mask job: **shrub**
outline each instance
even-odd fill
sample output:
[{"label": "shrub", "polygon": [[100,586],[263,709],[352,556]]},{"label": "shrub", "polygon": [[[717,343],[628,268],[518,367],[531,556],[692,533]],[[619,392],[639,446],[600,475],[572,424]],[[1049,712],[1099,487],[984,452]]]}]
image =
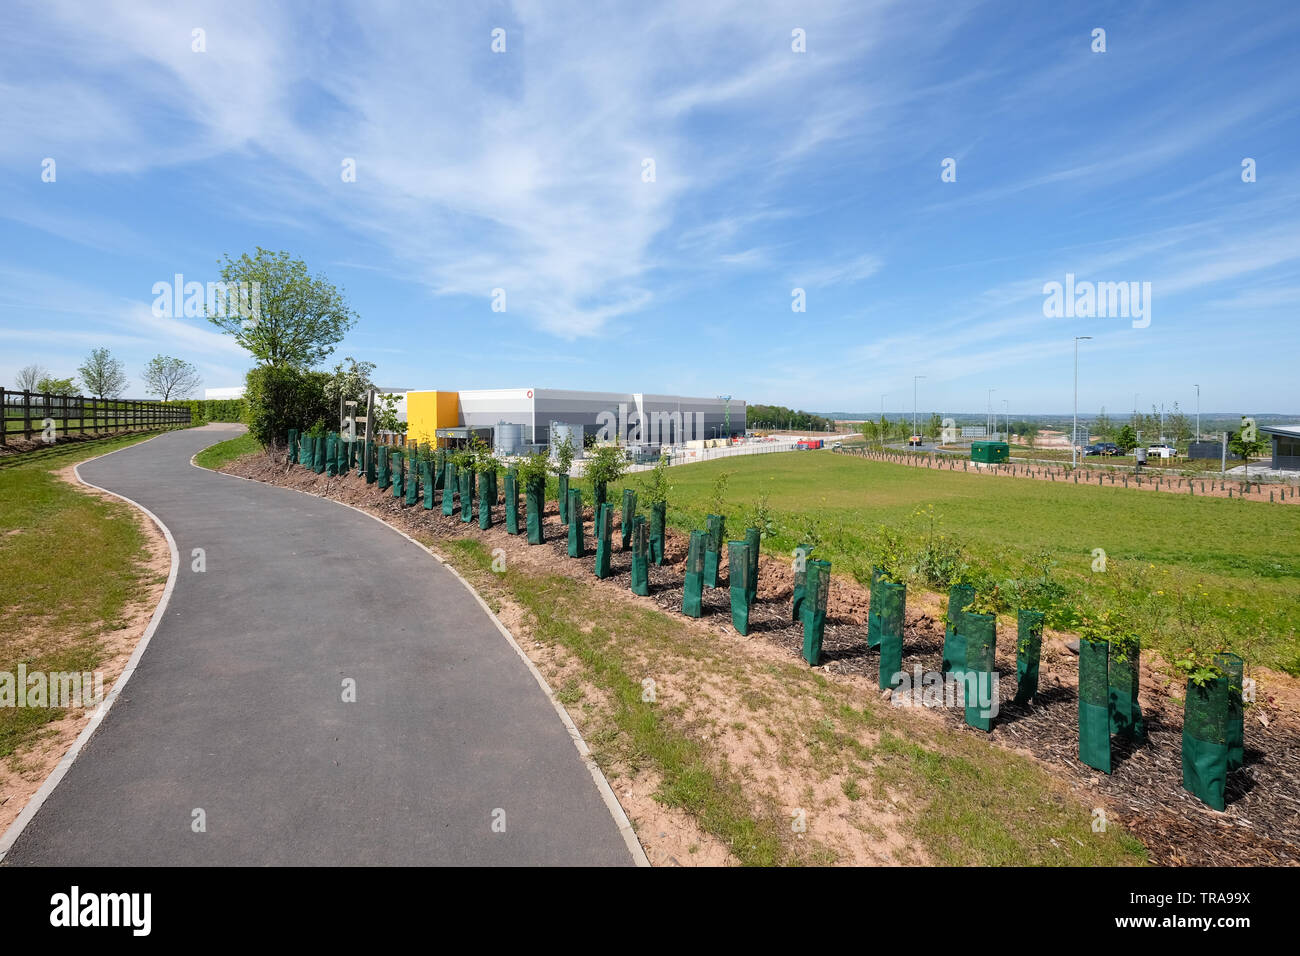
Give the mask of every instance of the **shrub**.
[{"label": "shrub", "polygon": [[325,393],[326,373],[271,366],[258,366],[248,372],[246,380],[247,423],[252,437],[265,446],[284,441],[290,428],[312,429],[318,427],[322,429],[334,416]]},{"label": "shrub", "polygon": [[584,472],[585,476],[591,483],[593,488],[619,481],[627,471],[627,459],[623,450],[617,446],[605,445],[595,449],[588,458]]}]

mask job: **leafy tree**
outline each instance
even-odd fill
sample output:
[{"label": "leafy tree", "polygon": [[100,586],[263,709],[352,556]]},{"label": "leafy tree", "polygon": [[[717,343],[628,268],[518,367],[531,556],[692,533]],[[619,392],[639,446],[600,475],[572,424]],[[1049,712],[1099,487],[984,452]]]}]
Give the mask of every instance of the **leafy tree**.
[{"label": "leafy tree", "polygon": [[[591,482],[594,489],[605,489],[611,483],[619,481],[626,472],[628,463],[625,450],[613,445],[601,445],[595,449],[587,459],[584,470],[585,477]],[[598,491],[596,498],[601,501],[602,496]]]},{"label": "leafy tree", "polygon": [[647,504],[654,504],[667,501],[671,486],[668,480],[669,456],[666,454],[662,454],[655,466],[648,474],[642,485],[644,498]]},{"label": "leafy tree", "polygon": [[570,434],[566,434],[563,440],[554,446],[555,456],[554,472],[557,476],[568,475],[573,461],[576,455],[576,451]]},{"label": "leafy tree", "polygon": [[370,362],[359,362],[349,356],[342,362],[336,364],[325,386],[326,395],[335,409],[339,408],[341,402],[358,401],[358,414],[365,414],[365,401],[370,389],[374,387],[371,375],[377,366]]},{"label": "leafy tree", "polygon": [[723,515],[726,502],[727,488],[731,472],[721,471],[715,478],[713,486],[711,502],[714,514]]},{"label": "leafy tree", "polygon": [[[409,423],[400,420],[398,410],[399,396],[393,393],[377,394],[372,414],[374,418],[372,425],[374,431],[398,434],[405,434]],[[337,399],[330,403],[327,396],[326,400],[330,405],[332,415],[337,415]]]},{"label": "leafy tree", "polygon": [[1126,455],[1136,447],[1137,443],[1137,438],[1132,424],[1126,424],[1120,428],[1114,440],[1122,454]]},{"label": "leafy tree", "polygon": [[286,252],[271,252],[258,246],[254,255],[245,253],[235,260],[226,254],[221,270],[222,280],[232,289],[242,283],[256,290],[252,317],[207,313],[208,320],[231,336],[265,366],[311,368],[324,360],[357,320],[342,292],[321,275],[311,276],[302,260],[293,258]]},{"label": "leafy tree", "polygon": [[86,361],[78,370],[85,385],[90,394],[99,399],[119,397],[125,389],[127,381],[123,365],[120,361],[112,357],[109,349],[100,347],[92,350]]},{"label": "leafy tree", "polygon": [[1102,406],[1093,427],[1094,431],[1101,440],[1106,441],[1114,441],[1115,427],[1113,422],[1107,414],[1104,406]]},{"label": "leafy tree", "polygon": [[247,421],[251,436],[267,447],[284,440],[289,428],[301,428],[319,434],[324,432],[327,422],[332,422],[336,414],[325,394],[325,384],[328,379],[327,372],[305,371],[290,367],[256,366],[246,376]]},{"label": "leafy tree", "polygon": [[161,396],[163,402],[171,399],[188,397],[200,384],[201,379],[195,366],[181,359],[159,354],[152,359],[144,369],[142,376],[148,394]]},{"label": "leafy tree", "polygon": [[940,435],[943,427],[941,416],[937,413],[933,413],[929,420],[923,427],[925,436],[936,440]]},{"label": "leafy tree", "polygon": [[16,390],[39,391],[38,384],[41,380],[49,377],[51,373],[46,369],[36,363],[24,367],[19,370],[15,378],[15,386]]},{"label": "leafy tree", "polygon": [[1249,476],[1249,462],[1252,457],[1261,457],[1268,449],[1269,443],[1261,437],[1254,426],[1229,433],[1228,449],[1244,459],[1245,465],[1245,476]]},{"label": "leafy tree", "polygon": [[63,396],[76,396],[77,390],[75,378],[56,378],[46,375],[37,382],[34,391]]}]

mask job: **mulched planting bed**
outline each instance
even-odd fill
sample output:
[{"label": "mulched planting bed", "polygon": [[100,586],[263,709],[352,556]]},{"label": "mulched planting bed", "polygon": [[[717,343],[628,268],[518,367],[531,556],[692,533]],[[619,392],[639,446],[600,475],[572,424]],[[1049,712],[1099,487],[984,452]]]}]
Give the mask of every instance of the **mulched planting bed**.
[{"label": "mulched planting bed", "polygon": [[[1144,665],[1141,701],[1149,739],[1138,747],[1114,738],[1112,774],[1098,773],[1077,760],[1077,661],[1070,654],[1049,659],[1045,634],[1039,697],[1028,705],[1015,705],[1014,626],[999,626],[998,665],[1002,703],[990,734],[966,727],[961,707],[936,707],[928,710],[960,730],[1039,759],[1079,787],[1096,794],[1097,805],[1146,845],[1153,863],[1165,865],[1300,865],[1300,726],[1295,715],[1261,707],[1248,708],[1245,726],[1245,766],[1228,776],[1226,813],[1217,813],[1183,790],[1181,783],[1181,711],[1156,689],[1160,683]],[[437,539],[475,537],[490,546],[548,556],[545,564],[555,572],[592,577],[595,546],[593,509],[585,508],[586,556],[575,560],[567,557],[567,527],[559,522],[556,502],[546,502],[543,545],[529,548],[524,535],[506,535],[503,503],[493,507],[493,529],[484,533],[473,523],[404,504],[354,475],[330,478],[261,454],[232,462],[227,472],[336,499],[375,513],[408,532]],[[879,654],[867,649],[866,594],[855,582],[833,581],[823,645],[822,672],[878,680]],[[750,613],[750,638],[767,641],[800,659],[803,641],[802,626],[789,620],[793,573],[788,562],[762,555],[758,598]],[[925,613],[906,613],[903,668],[908,674],[940,670],[943,624]],[[650,600],[665,611],[681,613],[687,535],[669,530],[663,567],[649,566]],[[729,632],[730,603],[724,572],[719,589],[704,589],[702,625]],[[625,590],[630,600],[631,551],[622,551],[616,507],[609,582]],[[520,526],[525,518],[521,496]],[[1257,718],[1265,712],[1268,726]]]}]

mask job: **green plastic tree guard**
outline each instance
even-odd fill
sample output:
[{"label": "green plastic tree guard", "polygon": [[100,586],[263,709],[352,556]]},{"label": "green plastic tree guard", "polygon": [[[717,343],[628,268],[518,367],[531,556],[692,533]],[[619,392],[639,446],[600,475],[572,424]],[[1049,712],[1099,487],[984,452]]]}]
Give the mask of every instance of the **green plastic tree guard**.
[{"label": "green plastic tree guard", "polygon": [[570,489],[568,507],[570,519],[568,530],[568,556],[576,558],[585,557],[585,532],[583,524],[582,501],[581,489]]},{"label": "green plastic tree guard", "polygon": [[507,472],[505,478],[505,504],[506,530],[508,534],[515,535],[519,533],[518,509],[519,501],[517,483],[517,473],[513,465]]},{"label": "green plastic tree guard", "polygon": [[471,523],[473,516],[472,512],[473,504],[473,473],[471,469],[465,468],[459,471],[459,498],[461,509],[460,517],[463,523]]},{"label": "green plastic tree guard", "polygon": [[569,501],[569,475],[566,474],[557,476],[558,491],[557,496],[557,501],[560,519],[562,524],[567,525],[569,522],[569,513],[568,509]]},{"label": "green plastic tree guard", "polygon": [[942,657],[941,674],[953,673],[959,675],[966,665],[965,640],[960,627],[963,609],[975,599],[975,590],[972,586],[958,584],[950,588]]},{"label": "green plastic tree guard", "polygon": [[902,669],[902,663],[906,594],[906,585],[888,581],[880,580],[877,591],[880,599],[880,658],[878,685],[882,690],[893,688]]},{"label": "green plastic tree guard", "polygon": [[1026,704],[1037,695],[1041,652],[1041,642],[1044,614],[1038,610],[1020,609],[1017,613],[1017,692],[1014,699],[1017,704]]},{"label": "green plastic tree guard", "polygon": [[622,499],[621,532],[622,537],[621,548],[625,552],[630,549],[633,523],[637,504],[637,493],[632,489],[623,489]]},{"label": "green plastic tree guard", "polygon": [[1079,650],[1079,758],[1085,764],[1106,773],[1111,773],[1111,760],[1108,676],[1109,642],[1081,638]]},{"label": "green plastic tree guard", "polygon": [[343,476],[347,473],[347,458],[349,446],[341,434],[336,441],[336,451],[337,455],[336,468],[336,475]]},{"label": "green plastic tree guard", "polygon": [[457,469],[455,463],[448,460],[445,465],[444,485],[441,503],[441,511],[444,516],[453,516],[455,512],[455,496],[458,483]]},{"label": "green plastic tree guard", "polygon": [[432,461],[426,458],[421,460],[419,464],[419,477],[423,493],[423,498],[422,502],[424,510],[432,510],[434,506],[434,484],[432,472]]},{"label": "green plastic tree guard", "polygon": [[1230,679],[1227,675],[1210,679],[1200,686],[1189,680],[1187,684],[1181,752],[1183,787],[1215,810],[1223,811],[1226,806],[1226,788],[1229,754],[1228,736]]},{"label": "green plastic tree guard", "polygon": [[412,457],[418,453],[412,452],[406,467],[406,473],[404,481],[405,503],[408,507],[413,507],[420,503],[419,494],[419,487],[420,463],[417,457]]},{"label": "green plastic tree guard", "polygon": [[331,433],[326,435],[325,444],[325,475],[332,477],[337,475],[337,437]]},{"label": "green plastic tree guard", "polygon": [[699,618],[702,614],[702,598],[706,537],[704,532],[697,529],[691,531],[685,573],[683,600],[683,613],[688,616]]},{"label": "green plastic tree guard", "polygon": [[367,446],[365,473],[367,484],[377,484],[377,450],[373,439]]},{"label": "green plastic tree guard", "polygon": [[595,534],[597,539],[594,572],[597,578],[604,579],[609,577],[611,572],[612,525],[613,521],[613,506],[609,504],[604,504],[597,510]]},{"label": "green plastic tree guard", "polygon": [[996,615],[970,612],[964,612],[961,622],[965,638],[966,661],[961,676],[964,686],[964,710],[966,723],[973,728],[987,732],[991,730],[997,703],[995,698],[999,690],[995,672],[996,638]]},{"label": "green plastic tree guard", "polygon": [[792,599],[792,622],[799,622],[801,618],[801,608],[806,592],[807,570],[807,563],[811,558],[812,546],[807,544],[799,544],[794,555],[794,581]]},{"label": "green plastic tree guard", "polygon": [[1145,739],[1145,727],[1138,698],[1140,665],[1140,645],[1135,638],[1131,653],[1121,654],[1112,643],[1108,661],[1108,704],[1111,734],[1140,741]]},{"label": "green plastic tree guard", "polygon": [[288,429],[288,459],[291,464],[297,461],[298,455],[298,447],[299,443],[298,439],[299,431],[295,428]]},{"label": "green plastic tree guard", "polygon": [[390,464],[388,450],[387,446],[380,445],[376,448],[377,458],[377,482],[379,490],[387,490],[390,486],[391,482],[389,473],[390,469]]},{"label": "green plastic tree guard", "polygon": [[872,649],[881,647],[881,617],[880,612],[883,607],[883,600],[880,595],[880,585],[884,579],[881,570],[873,567],[869,589],[868,626],[868,648]]},{"label": "green plastic tree guard", "polygon": [[806,573],[805,592],[801,607],[803,630],[803,657],[810,666],[817,666],[820,662],[829,594],[831,564],[827,561],[814,559],[806,562]]},{"label": "green plastic tree guard", "polygon": [[759,554],[761,547],[761,531],[755,527],[746,528],[745,539],[746,543],[749,547],[748,555],[749,559],[749,573],[747,579],[748,596],[747,600],[751,608],[756,600],[759,568]]},{"label": "green plastic tree guard", "polygon": [[490,529],[492,525],[492,480],[489,473],[484,473],[480,481],[479,494],[479,529],[484,530]]},{"label": "green plastic tree guard", "polygon": [[719,571],[720,557],[725,536],[725,517],[711,514],[707,518],[707,536],[705,558],[704,583],[705,587],[715,588],[719,586]]},{"label": "green plastic tree guard", "polygon": [[602,481],[594,483],[593,490],[594,501],[597,507],[608,502],[607,487],[607,483]]},{"label": "green plastic tree guard", "polygon": [[544,540],[544,535],[542,519],[546,486],[545,478],[536,479],[527,485],[525,490],[527,538],[530,545],[542,544]]},{"label": "green plastic tree guard", "polygon": [[749,589],[750,563],[748,543],[742,540],[728,541],[729,592],[733,627],[742,635],[749,635]]},{"label": "green plastic tree guard", "polygon": [[390,473],[393,493],[393,497],[400,500],[404,497],[405,489],[405,456],[402,450],[394,448],[391,453],[390,460]]},{"label": "green plastic tree guard", "polygon": [[326,436],[319,435],[315,437],[313,444],[313,471],[317,474],[323,474],[325,470],[326,442]]},{"label": "green plastic tree guard", "polygon": [[1215,655],[1214,660],[1227,676],[1229,691],[1228,690],[1226,737],[1228,748],[1228,758],[1227,771],[1231,772],[1242,767],[1244,763],[1244,706],[1243,695],[1244,673],[1244,660],[1234,653],[1223,652]]},{"label": "green plastic tree guard", "polygon": [[657,566],[662,566],[664,562],[665,544],[666,510],[666,501],[652,502],[650,518],[650,559]]},{"label": "green plastic tree guard", "polygon": [[649,596],[648,555],[648,528],[644,515],[637,515],[634,521],[631,573],[630,587],[633,593],[643,596]]}]

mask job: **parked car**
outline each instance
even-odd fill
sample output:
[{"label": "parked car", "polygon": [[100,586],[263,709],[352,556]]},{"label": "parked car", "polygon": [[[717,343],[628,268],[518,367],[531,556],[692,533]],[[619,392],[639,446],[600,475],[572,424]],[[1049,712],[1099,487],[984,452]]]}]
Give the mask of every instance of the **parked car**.
[{"label": "parked car", "polygon": [[1117,444],[1113,442],[1101,442],[1098,446],[1101,450],[1100,454],[1110,456],[1119,455],[1121,454],[1121,450]]},{"label": "parked car", "polygon": [[1099,456],[1105,453],[1101,444],[1090,444],[1085,447],[1084,452],[1084,456]]},{"label": "parked car", "polygon": [[1148,456],[1165,459],[1171,459],[1177,457],[1175,449],[1167,444],[1161,443],[1148,446],[1147,451]]}]

